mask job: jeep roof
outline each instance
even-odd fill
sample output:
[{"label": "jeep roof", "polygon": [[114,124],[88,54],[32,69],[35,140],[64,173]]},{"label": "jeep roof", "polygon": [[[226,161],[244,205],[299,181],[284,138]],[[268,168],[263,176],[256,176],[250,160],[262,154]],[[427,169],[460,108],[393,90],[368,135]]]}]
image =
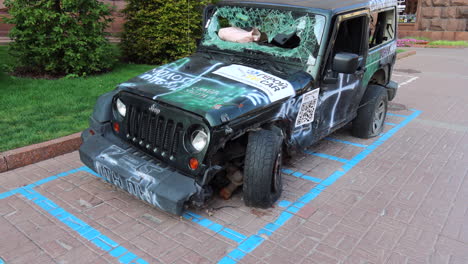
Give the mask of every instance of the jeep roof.
[{"label": "jeep roof", "polygon": [[240,5],[249,4],[266,4],[289,7],[302,8],[306,8],[321,9],[329,12],[324,12],[334,14],[358,9],[362,9],[367,8],[371,5],[385,4],[385,6],[395,6],[397,1],[391,0],[252,0],[248,1],[230,0],[222,0],[219,4],[242,4]]}]

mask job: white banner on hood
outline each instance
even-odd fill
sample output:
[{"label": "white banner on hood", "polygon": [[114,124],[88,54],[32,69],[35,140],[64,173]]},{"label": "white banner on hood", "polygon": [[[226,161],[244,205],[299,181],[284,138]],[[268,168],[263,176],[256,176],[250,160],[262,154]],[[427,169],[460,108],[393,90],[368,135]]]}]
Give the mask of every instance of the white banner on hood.
[{"label": "white banner on hood", "polygon": [[223,67],[213,72],[213,73],[235,81],[241,82],[248,85],[259,89],[265,93],[269,98],[271,102],[273,102],[289,97],[294,96],[295,92],[293,86],[287,81],[275,76],[256,69],[240,65],[232,65]]}]

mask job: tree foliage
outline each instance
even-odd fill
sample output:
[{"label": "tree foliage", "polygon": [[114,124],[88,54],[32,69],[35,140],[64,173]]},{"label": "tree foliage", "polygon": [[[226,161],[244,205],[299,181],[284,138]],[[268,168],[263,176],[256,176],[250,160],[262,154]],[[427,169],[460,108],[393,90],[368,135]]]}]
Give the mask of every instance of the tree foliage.
[{"label": "tree foliage", "polygon": [[63,75],[74,75],[81,76],[110,69],[114,62],[111,46],[105,36],[104,30],[111,21],[110,14],[110,7],[96,0],[6,0],[5,4],[9,9],[10,18],[6,19],[8,23],[15,24],[9,35],[14,41],[10,45],[10,54],[16,58],[18,71],[36,74],[45,74],[58,76]]},{"label": "tree foliage", "polygon": [[126,17],[126,21],[122,38],[122,51],[127,60],[139,63],[160,64],[189,55],[196,49],[196,39],[200,38],[202,30],[201,28],[203,7],[208,4],[215,2],[212,0],[175,0],[171,1],[163,0],[127,0],[127,5],[123,12]]}]

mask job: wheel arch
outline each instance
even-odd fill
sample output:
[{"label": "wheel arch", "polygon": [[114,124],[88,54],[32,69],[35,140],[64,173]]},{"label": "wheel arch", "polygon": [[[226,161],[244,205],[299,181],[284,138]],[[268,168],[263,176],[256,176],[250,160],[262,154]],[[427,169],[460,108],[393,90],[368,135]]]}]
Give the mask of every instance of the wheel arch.
[{"label": "wheel arch", "polygon": [[369,88],[369,85],[377,85],[384,86],[384,87],[388,84],[389,80],[389,65],[382,67],[375,71],[369,81],[368,86]]}]

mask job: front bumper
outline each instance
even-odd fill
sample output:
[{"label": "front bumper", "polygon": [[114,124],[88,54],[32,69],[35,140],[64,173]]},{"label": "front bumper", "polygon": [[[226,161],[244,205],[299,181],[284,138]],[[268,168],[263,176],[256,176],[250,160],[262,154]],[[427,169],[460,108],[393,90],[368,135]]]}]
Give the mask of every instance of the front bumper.
[{"label": "front bumper", "polygon": [[194,179],[179,173],[173,169],[153,158],[150,158],[134,148],[127,145],[116,138],[111,140],[97,133],[92,136],[87,129],[83,134],[83,142],[79,150],[80,158],[84,164],[99,174],[108,182],[149,203],[154,206],[172,214],[180,215],[184,212],[185,205],[193,195],[200,192],[201,188]]},{"label": "front bumper", "polygon": [[393,81],[390,81],[387,85],[386,87],[388,95],[388,100],[391,101],[395,98],[397,91],[399,87],[399,84]]}]

